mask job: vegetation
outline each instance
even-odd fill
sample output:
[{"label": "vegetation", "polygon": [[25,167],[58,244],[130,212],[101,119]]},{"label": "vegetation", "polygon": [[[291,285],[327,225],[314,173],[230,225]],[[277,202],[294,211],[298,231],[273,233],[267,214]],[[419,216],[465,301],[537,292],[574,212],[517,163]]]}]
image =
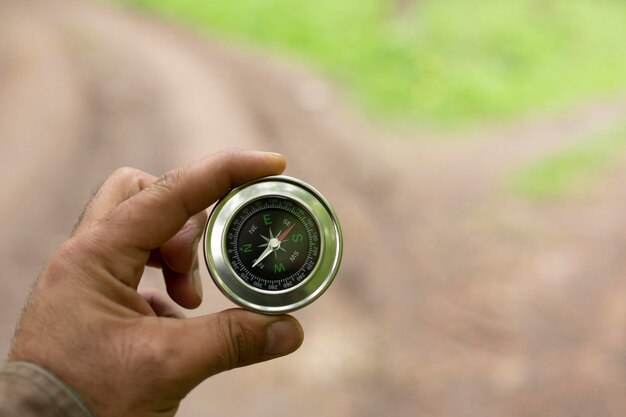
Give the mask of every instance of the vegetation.
[{"label": "vegetation", "polygon": [[144,8],[229,38],[281,52],[287,52],[314,65],[347,87],[347,91],[371,113],[386,118],[401,118],[448,127],[462,126],[470,122],[507,118],[535,111],[559,109],[594,96],[609,94],[626,87],[626,38],[626,3],[618,0],[477,0],[326,0],[304,1],[282,0],[115,0],[123,3]]},{"label": "vegetation", "polygon": [[[474,123],[517,117],[536,112],[554,111],[600,97],[626,92],[626,2],[615,0],[379,0],[325,0],[305,1],[283,0],[110,0],[148,10],[237,42],[291,55],[318,68],[345,88],[346,93],[370,114],[383,119],[396,119],[448,129],[462,128]],[[516,194],[541,200],[570,196],[581,190],[602,172],[626,143],[626,128],[614,133],[585,141],[515,172],[507,183]]]},{"label": "vegetation", "polygon": [[550,200],[583,194],[591,186],[599,180],[618,159],[626,148],[626,125],[601,137],[590,138],[575,144],[553,155],[549,156],[515,172],[509,179],[508,185],[518,195],[534,200]]}]

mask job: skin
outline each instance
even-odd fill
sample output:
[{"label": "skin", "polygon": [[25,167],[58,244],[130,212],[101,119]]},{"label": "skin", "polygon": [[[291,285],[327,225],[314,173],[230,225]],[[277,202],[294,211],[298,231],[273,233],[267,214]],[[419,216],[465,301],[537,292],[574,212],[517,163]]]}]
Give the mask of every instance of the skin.
[{"label": "skin", "polygon": [[[183,398],[203,380],[222,371],[276,358],[294,352],[302,344],[303,332],[299,323],[291,316],[266,316],[238,309],[233,309],[195,318],[185,318],[176,304],[192,309],[201,303],[202,293],[196,250],[206,219],[205,209],[235,186],[264,176],[279,174],[285,169],[285,159],[277,154],[237,150],[228,150],[204,158],[186,167],[171,171],[158,178],[138,170],[123,167],[108,178],[86,208],[72,236],[55,253],[38,280],[24,310],[10,354],[10,360],[30,361],[51,370],[77,391],[96,416],[174,416]],[[155,290],[136,291],[146,265],[162,268],[169,297]]]}]

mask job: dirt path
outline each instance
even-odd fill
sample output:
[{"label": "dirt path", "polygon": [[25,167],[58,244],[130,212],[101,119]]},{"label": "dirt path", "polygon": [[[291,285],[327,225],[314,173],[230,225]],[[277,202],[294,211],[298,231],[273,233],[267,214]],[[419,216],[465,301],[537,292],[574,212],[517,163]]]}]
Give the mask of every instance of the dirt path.
[{"label": "dirt path", "polygon": [[[157,174],[228,145],[282,151],[289,159],[288,173],[311,182],[334,202],[343,224],[347,244],[341,274],[333,288],[311,307],[297,313],[307,331],[307,341],[299,353],[283,360],[226,374],[202,384],[183,405],[179,416],[225,415],[373,416],[622,416],[626,411],[626,274],[625,169],[617,168],[601,187],[586,199],[535,206],[500,192],[500,180],[510,169],[590,134],[601,132],[624,118],[626,107],[624,100],[589,105],[565,115],[496,128],[465,141],[444,142],[398,137],[374,130],[338,101],[332,88],[309,71],[250,52],[239,52],[138,15],[80,1],[4,1],[0,1],[0,175],[2,229],[6,237],[0,245],[0,262],[4,272],[0,279],[0,355],[5,353],[21,304],[43,261],[67,235],[92,187],[118,166],[131,165]],[[195,315],[229,306],[205,274],[206,301]],[[151,285],[161,285],[154,272],[145,280]]]}]

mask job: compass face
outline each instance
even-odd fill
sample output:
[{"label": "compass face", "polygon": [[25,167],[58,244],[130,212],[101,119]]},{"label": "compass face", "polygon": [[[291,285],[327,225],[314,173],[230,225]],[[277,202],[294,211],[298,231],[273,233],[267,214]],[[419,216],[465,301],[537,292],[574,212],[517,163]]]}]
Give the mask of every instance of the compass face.
[{"label": "compass face", "polygon": [[259,290],[273,292],[289,290],[306,281],[311,274],[318,262],[321,250],[319,229],[309,212],[292,199],[270,196],[255,200],[242,207],[234,216],[227,230],[225,245],[228,262],[238,277],[248,285]]},{"label": "compass face", "polygon": [[334,280],[341,262],[343,243],[340,225],[330,204],[318,191],[303,181],[288,176],[272,176],[259,179],[234,188],[216,204],[208,220],[204,235],[204,252],[206,264],[212,279],[225,296],[242,307],[265,314],[284,314],[306,306],[321,296]]}]

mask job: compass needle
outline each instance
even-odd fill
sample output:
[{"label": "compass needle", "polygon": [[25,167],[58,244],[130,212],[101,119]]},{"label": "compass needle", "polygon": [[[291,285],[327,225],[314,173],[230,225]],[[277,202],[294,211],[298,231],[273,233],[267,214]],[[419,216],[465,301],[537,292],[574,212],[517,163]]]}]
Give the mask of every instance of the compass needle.
[{"label": "compass needle", "polygon": [[268,245],[268,246],[260,256],[253,262],[252,267],[253,268],[256,266],[272,252],[273,252],[273,248],[272,247]]},{"label": "compass needle", "polygon": [[295,226],[295,224],[293,224],[283,233],[279,233],[278,238],[278,240],[282,242],[289,234],[293,229]]}]

